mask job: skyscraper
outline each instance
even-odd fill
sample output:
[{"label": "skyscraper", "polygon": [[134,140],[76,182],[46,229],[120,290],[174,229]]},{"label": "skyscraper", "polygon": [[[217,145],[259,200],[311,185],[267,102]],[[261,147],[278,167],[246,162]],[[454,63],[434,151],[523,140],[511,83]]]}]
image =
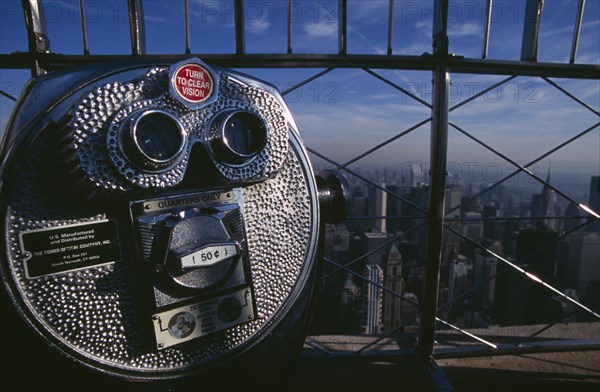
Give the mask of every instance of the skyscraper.
[{"label": "skyscraper", "polygon": [[450,264],[448,282],[448,286],[447,301],[453,303],[445,308],[450,322],[453,322],[455,318],[462,314],[464,309],[463,305],[466,299],[467,298],[459,298],[468,288],[468,267],[469,261],[463,256],[457,256],[459,257]]},{"label": "skyscraper", "polygon": [[381,333],[383,327],[382,322],[383,292],[377,285],[383,286],[384,282],[384,276],[383,267],[388,247],[384,246],[389,239],[386,233],[376,231],[364,233],[364,253],[370,253],[366,260],[363,276],[373,283],[364,282],[363,287],[363,307],[362,328],[364,333],[369,334],[376,334]]},{"label": "skyscraper", "polygon": [[477,288],[474,290],[475,305],[478,310],[482,310],[491,309],[494,301],[494,294],[496,282],[495,276],[497,272],[497,259],[493,257],[487,256],[477,252],[475,256],[473,268],[473,281],[472,285]]},{"label": "skyscraper", "polygon": [[[373,187],[369,189],[369,203],[370,215],[378,217],[374,219],[374,227],[378,232],[383,233],[387,233],[387,220],[385,217],[387,214],[387,194],[388,193],[379,188]],[[385,183],[381,183],[381,188],[386,189]]]},{"label": "skyscraper", "polygon": [[362,330],[364,334],[372,335],[382,333],[382,289],[376,285],[382,285],[383,281],[383,270],[380,265],[370,264],[365,265],[365,272],[363,275],[372,283],[366,282],[363,288],[363,313]]},{"label": "skyscraper", "polygon": [[[592,176],[590,181],[589,202],[588,206],[592,209],[595,213],[600,215],[600,176]],[[589,224],[587,231],[591,232],[595,232],[600,234],[600,219],[597,219],[596,221]]]},{"label": "skyscraper", "polygon": [[598,263],[600,252],[600,235],[593,233],[574,233],[568,237],[569,249],[568,262],[566,270],[568,288],[575,288],[579,297],[584,297],[589,284],[595,281],[600,282],[600,264]]},{"label": "skyscraper", "polygon": [[401,313],[401,309],[402,302],[401,295],[403,294],[404,284],[402,273],[402,256],[396,246],[392,244],[387,260],[385,268],[385,277],[384,284],[387,289],[394,293],[384,292],[384,298],[383,331],[387,333],[396,329],[402,324]]},{"label": "skyscraper", "polygon": [[558,227],[558,219],[552,219],[556,216],[555,212],[556,194],[554,190],[546,184],[550,184],[550,170],[548,170],[546,181],[542,189],[540,194],[533,195],[531,213],[533,217],[537,218],[544,217],[544,219],[534,221],[536,229],[541,230],[557,231]]}]

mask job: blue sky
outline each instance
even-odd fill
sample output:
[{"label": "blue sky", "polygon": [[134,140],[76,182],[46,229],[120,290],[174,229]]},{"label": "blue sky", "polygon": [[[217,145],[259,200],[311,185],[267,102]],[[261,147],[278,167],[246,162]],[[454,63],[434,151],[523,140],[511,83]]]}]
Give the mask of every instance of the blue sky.
[{"label": "blue sky", "polygon": [[[361,70],[337,69],[285,97],[307,144],[335,160],[343,162],[429,117],[429,109]],[[522,76],[451,113],[451,121],[520,163],[527,162],[599,121],[598,116],[582,107],[539,78],[523,78]],[[293,47],[295,53],[337,53],[337,0],[298,0],[293,3]],[[193,53],[231,53],[235,51],[232,1],[190,0],[191,48]],[[99,1],[85,0],[90,50],[92,54],[130,54],[126,1]],[[287,1],[266,0],[246,1],[244,5],[246,17],[246,50],[250,53],[286,53]],[[348,52],[356,54],[384,54],[387,49],[388,0],[348,0]],[[433,1],[403,1],[395,0],[393,48],[395,54],[419,55],[431,51]],[[184,53],[183,1],[144,0],[148,53]],[[545,0],[540,36],[539,61],[565,63],[569,60],[573,28],[578,2],[574,0]],[[488,59],[519,60],[525,5],[525,0],[494,0]],[[450,50],[458,55],[481,58],[485,0],[450,1],[449,14]],[[81,54],[82,49],[78,2],[74,0],[53,0],[44,2],[52,51],[62,53]],[[553,170],[590,175],[600,173],[600,129],[596,129],[578,141],[538,164],[545,169],[551,160]],[[360,161],[356,165],[396,165],[402,162],[429,162],[429,125],[425,124],[406,136]],[[600,64],[600,0],[587,0],[577,58],[577,63]],[[26,39],[19,1],[1,0],[0,53],[26,50]],[[499,163],[504,174],[508,174],[512,167],[455,131],[451,129],[449,141],[449,161],[460,165]],[[430,72],[374,70],[425,100],[430,102],[432,93]],[[456,75],[452,76],[451,103],[457,103],[504,78],[498,76]],[[320,71],[316,69],[270,69],[266,70],[242,70],[284,89]],[[600,81],[554,80],[596,110],[600,110]],[[18,95],[29,75],[27,71],[1,70],[0,83],[5,92]],[[0,125],[4,128],[12,106],[11,100],[0,98]]]}]

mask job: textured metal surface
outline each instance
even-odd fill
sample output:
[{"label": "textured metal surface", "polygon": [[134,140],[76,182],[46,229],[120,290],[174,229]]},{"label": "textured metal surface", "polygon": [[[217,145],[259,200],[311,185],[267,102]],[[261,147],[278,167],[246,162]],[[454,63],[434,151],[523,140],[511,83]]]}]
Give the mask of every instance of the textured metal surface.
[{"label": "textured metal surface", "polygon": [[[123,369],[145,371],[159,370],[164,371],[183,369],[214,359],[245,343],[253,336],[266,331],[275,318],[289,303],[296,283],[303,280],[308,266],[305,259],[313,256],[315,227],[314,198],[307,183],[306,162],[302,162],[291,149],[286,164],[276,178],[243,189],[251,268],[259,317],[254,321],[198,340],[193,348],[170,348],[160,352],[146,352],[138,339],[139,324],[134,301],[128,260],[122,259],[111,265],[29,280],[25,278],[18,233],[23,231],[105,219],[105,215],[87,216],[66,220],[48,218],[71,209],[66,205],[53,203],[51,208],[35,184],[28,180],[35,177],[36,164],[27,165],[12,195],[11,207],[5,224],[9,253],[9,267],[20,294],[27,304],[26,314],[31,314],[44,330],[73,352],[78,352],[89,360]],[[44,207],[31,210],[35,205]]]},{"label": "textured metal surface", "polygon": [[[136,234],[124,212],[127,202],[120,200],[90,206],[81,193],[73,192],[72,177],[64,174],[63,152],[58,152],[65,142],[60,129],[44,129],[19,166],[14,182],[3,196],[7,203],[3,216],[7,254],[3,262],[4,277],[21,313],[43,337],[65,353],[89,366],[118,375],[151,378],[182,374],[208,362],[215,362],[248,349],[271,331],[294,302],[305,283],[314,261],[319,220],[316,187],[308,159],[295,130],[287,127],[294,122],[274,96],[254,84],[249,86],[221,74],[220,98],[211,106],[188,112],[166,95],[160,95],[168,76],[163,68],[154,68],[142,79],[122,84],[108,84],[88,94],[78,105],[74,113],[74,145],[82,166],[97,185],[123,193],[139,184],[155,186],[152,197],[162,197],[162,186],[175,185],[179,168],[163,178],[141,175],[128,179],[126,163],[110,156],[117,154],[114,135],[106,142],[104,131],[111,121],[118,121],[132,107],[143,107],[147,101],[182,116],[197,141],[201,139],[204,126],[216,112],[226,108],[237,107],[255,112],[266,119],[272,136],[267,149],[248,165],[236,167],[216,164],[226,178],[253,179],[277,173],[264,181],[241,187],[242,206],[257,313],[255,320],[157,352],[144,343],[140,331],[152,325],[150,320],[141,319],[135,290],[133,264],[144,255],[137,255],[132,240]],[[23,261],[26,257],[19,239],[22,232],[87,222],[116,221],[121,257],[112,264],[27,279]]]},{"label": "textured metal surface", "polygon": [[[168,68],[153,68],[143,78],[127,83],[111,83],[90,92],[75,106],[71,123],[72,132],[68,141],[76,153],[77,163],[94,186],[111,191],[126,191],[136,187],[143,188],[168,188],[176,186],[183,178],[193,144],[204,141],[206,136],[213,138],[219,135],[205,135],[218,129],[208,129],[214,116],[225,109],[240,109],[249,111],[262,117],[267,124],[269,136],[266,147],[253,159],[242,165],[227,165],[213,159],[215,166],[222,175],[229,180],[244,181],[267,177],[275,173],[285,160],[287,148],[287,124],[282,107],[270,93],[262,89],[247,85],[226,74],[219,74],[218,100],[197,110],[192,110],[175,100],[168,91],[169,77]],[[149,109],[157,109],[168,113],[179,119],[188,133],[188,141],[182,156],[171,169],[157,173],[143,173],[125,157],[120,146],[120,132],[126,121],[133,115]]]}]

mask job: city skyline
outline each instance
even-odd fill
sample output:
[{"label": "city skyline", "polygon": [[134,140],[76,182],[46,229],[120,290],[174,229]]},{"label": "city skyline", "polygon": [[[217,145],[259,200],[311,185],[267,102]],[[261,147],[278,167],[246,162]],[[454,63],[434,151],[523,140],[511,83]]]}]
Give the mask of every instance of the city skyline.
[{"label": "city skyline", "polygon": [[[555,191],[540,183],[537,193],[524,197],[517,197],[510,188],[493,190],[479,200],[464,204],[465,198],[460,185],[451,185],[446,201],[446,212],[461,204],[457,214],[449,215],[448,226],[462,234],[462,239],[447,229],[442,256],[439,302],[443,319],[461,327],[487,327],[494,325],[545,323],[573,311],[573,307],[552,302],[550,292],[518,273],[520,267],[576,300],[596,309],[600,304],[593,302],[594,290],[600,289],[600,269],[597,263],[597,255],[600,250],[600,233],[592,223],[582,226],[584,218],[564,203],[557,203]],[[343,298],[345,312],[337,324],[350,323],[354,326],[353,333],[379,334],[397,332],[415,325],[423,275],[425,232],[416,226],[424,219],[408,215],[402,201],[393,201],[380,189],[365,184],[371,191],[360,191],[356,197],[366,200],[357,204],[366,213],[336,226],[329,226],[325,238],[325,252],[342,264],[351,259],[353,273],[325,271],[324,287],[329,297]],[[393,186],[393,192],[403,192],[408,201],[423,205],[424,197],[415,193],[422,185],[407,184]],[[585,202],[595,209],[600,201],[600,191],[597,187],[598,177],[591,177],[588,183],[589,190],[594,192]],[[335,322],[321,324],[319,333],[336,333]],[[479,250],[473,243],[481,244],[503,259],[499,259]],[[406,221],[402,224],[392,224],[399,219]],[[327,306],[335,306],[329,298]],[[358,278],[358,272],[366,279]]]}]

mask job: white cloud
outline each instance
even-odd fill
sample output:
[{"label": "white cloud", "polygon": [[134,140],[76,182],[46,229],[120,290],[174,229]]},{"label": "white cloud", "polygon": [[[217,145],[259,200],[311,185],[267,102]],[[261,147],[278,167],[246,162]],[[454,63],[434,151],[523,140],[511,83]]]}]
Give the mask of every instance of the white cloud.
[{"label": "white cloud", "polygon": [[450,24],[448,32],[449,36],[453,37],[472,36],[482,36],[483,32],[483,28],[480,24],[469,22],[471,23],[466,23],[458,25],[454,24]]},{"label": "white cloud", "polygon": [[310,37],[315,38],[336,37],[338,29],[337,23],[331,23],[320,21],[322,22],[310,22],[303,26],[304,32]]},{"label": "white cloud", "polygon": [[428,33],[431,32],[431,31],[433,27],[433,21],[429,19],[424,19],[422,20],[416,21],[414,25],[417,29],[422,30],[427,30]]},{"label": "white cloud", "polygon": [[246,27],[250,33],[255,34],[263,34],[267,32],[270,28],[272,24],[267,21],[262,19],[257,19],[246,23]]},{"label": "white cloud", "polygon": [[173,25],[177,25],[177,24],[174,19],[169,18],[159,17],[160,16],[145,15],[144,17],[145,21],[168,24]]}]

